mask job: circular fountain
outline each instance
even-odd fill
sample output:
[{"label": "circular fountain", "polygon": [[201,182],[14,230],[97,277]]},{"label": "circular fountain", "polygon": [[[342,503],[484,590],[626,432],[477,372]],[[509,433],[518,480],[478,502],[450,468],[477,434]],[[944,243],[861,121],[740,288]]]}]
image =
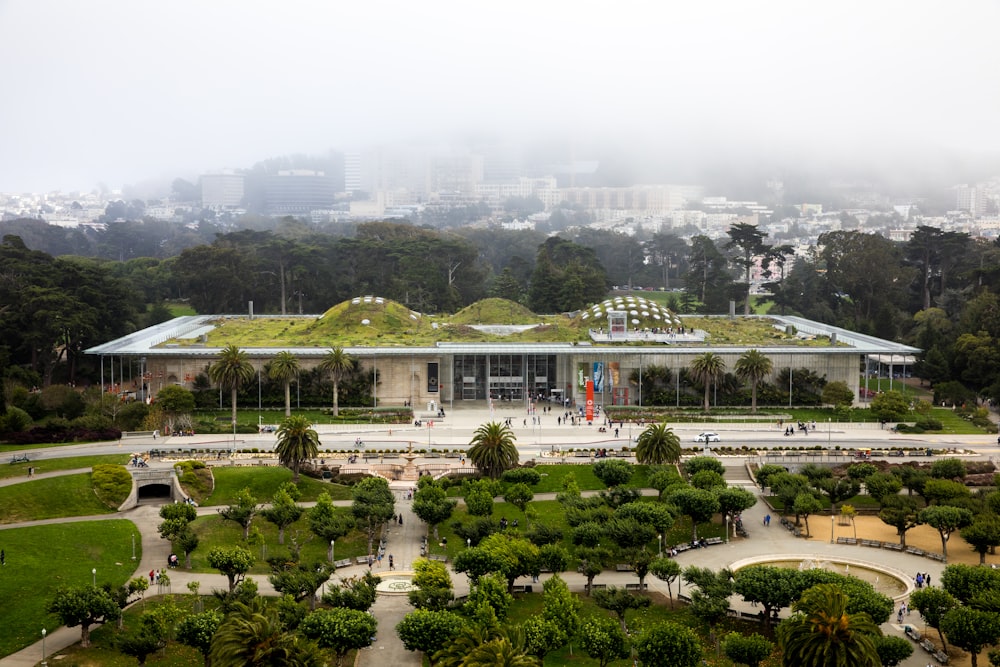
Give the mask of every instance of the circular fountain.
[{"label": "circular fountain", "polygon": [[418,587],[412,583],[412,572],[401,572],[388,575],[381,575],[382,579],[376,587],[376,593],[386,595],[405,595],[412,591],[417,590]]},{"label": "circular fountain", "polygon": [[913,582],[906,573],[884,565],[858,559],[837,557],[822,558],[809,554],[784,554],[780,556],[758,556],[737,561],[730,565],[730,569],[734,571],[754,565],[763,565],[801,570],[822,569],[841,574],[853,576],[872,584],[876,591],[898,601],[907,598],[914,588]]}]

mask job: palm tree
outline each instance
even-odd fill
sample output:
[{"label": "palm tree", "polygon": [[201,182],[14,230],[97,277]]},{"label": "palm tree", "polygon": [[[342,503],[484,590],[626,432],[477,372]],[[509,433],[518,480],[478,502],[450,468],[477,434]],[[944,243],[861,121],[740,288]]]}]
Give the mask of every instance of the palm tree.
[{"label": "palm tree", "polygon": [[290,405],[290,382],[299,374],[300,366],[298,359],[294,355],[287,351],[280,351],[271,363],[268,374],[271,379],[283,383],[284,388],[285,408],[285,418],[291,416]]},{"label": "palm tree", "polygon": [[664,421],[647,427],[638,437],[635,451],[638,464],[662,465],[669,463],[676,463],[680,460],[681,452],[680,439]]},{"label": "palm tree", "polygon": [[751,412],[757,412],[757,387],[759,382],[772,373],[773,367],[771,359],[756,349],[750,349],[743,353],[736,362],[735,369],[736,375],[742,380],[750,383],[752,400],[751,405]]},{"label": "palm tree", "polygon": [[318,456],[320,442],[317,432],[312,428],[308,419],[301,415],[296,415],[285,418],[279,426],[275,450],[279,457],[281,464],[292,469],[294,483],[299,482],[299,469],[302,462],[312,459]]},{"label": "palm tree", "polygon": [[499,478],[503,472],[517,466],[519,458],[518,452],[514,444],[516,438],[510,428],[503,424],[495,422],[489,422],[477,428],[471,441],[471,446],[468,452],[469,459],[483,474],[493,479]]},{"label": "palm tree", "polygon": [[525,653],[523,647],[519,648],[514,646],[510,640],[504,637],[483,643],[471,650],[462,662],[463,667],[541,667],[541,661],[536,657]]},{"label": "palm tree", "polygon": [[267,610],[263,598],[257,596],[249,604],[235,603],[233,611],[227,615],[212,639],[210,657],[213,667],[318,667],[325,664],[315,644],[309,642],[286,630],[276,612]]},{"label": "palm tree", "polygon": [[340,347],[333,347],[324,358],[320,364],[320,368],[325,372],[330,373],[333,384],[333,416],[339,416],[339,384],[347,374],[354,368],[355,360]]},{"label": "palm tree", "polygon": [[821,584],[808,589],[793,607],[795,614],[780,624],[776,630],[779,643],[783,651],[783,664],[787,667],[878,667],[880,663],[874,641],[882,633],[868,614],[863,612],[852,614],[846,612],[848,597],[834,584]]},{"label": "palm tree", "polygon": [[719,356],[711,352],[706,352],[696,357],[695,357],[691,363],[690,369],[691,375],[704,385],[704,400],[703,404],[705,413],[710,410],[710,390],[713,383],[724,373],[726,366],[724,360]]},{"label": "palm tree", "polygon": [[254,374],[254,369],[248,360],[246,352],[240,350],[238,346],[231,344],[222,350],[218,360],[209,367],[209,378],[223,389],[230,389],[231,393],[232,415],[232,420],[235,425],[237,417],[237,393],[240,388],[251,380]]}]

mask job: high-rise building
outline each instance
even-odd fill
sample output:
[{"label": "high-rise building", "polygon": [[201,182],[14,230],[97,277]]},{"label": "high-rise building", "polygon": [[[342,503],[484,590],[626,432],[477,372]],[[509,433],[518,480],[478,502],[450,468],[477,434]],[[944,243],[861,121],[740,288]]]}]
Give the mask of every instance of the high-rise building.
[{"label": "high-rise building", "polygon": [[271,215],[304,214],[314,211],[333,208],[335,197],[335,188],[333,180],[326,176],[324,172],[308,170],[282,170],[276,175],[268,176],[265,182],[265,208]]},{"label": "high-rise building", "polygon": [[210,209],[221,209],[236,208],[241,206],[244,198],[244,175],[227,170],[205,174],[200,177],[200,182],[202,202],[202,207]]},{"label": "high-rise building", "polygon": [[346,153],[344,156],[344,169],[345,191],[349,193],[356,193],[364,190],[362,183],[362,155],[359,153]]},{"label": "high-rise building", "polygon": [[981,186],[971,186],[962,184],[956,187],[956,209],[969,211],[973,217],[980,217],[986,213],[987,193],[986,188]]}]

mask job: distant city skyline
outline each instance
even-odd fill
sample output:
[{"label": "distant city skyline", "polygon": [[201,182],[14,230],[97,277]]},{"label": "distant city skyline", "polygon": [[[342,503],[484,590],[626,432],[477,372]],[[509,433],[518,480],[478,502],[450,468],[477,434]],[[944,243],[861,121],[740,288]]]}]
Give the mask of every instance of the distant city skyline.
[{"label": "distant city skyline", "polygon": [[354,150],[376,144],[562,143],[588,154],[610,153],[669,173],[754,159],[802,164],[867,165],[890,170],[922,156],[934,170],[1000,155],[1000,89],[991,84],[1000,46],[992,32],[1000,20],[1000,4],[991,2],[861,1],[662,3],[488,3],[375,1],[366,3],[193,1],[154,5],[123,0],[0,2],[0,62],[4,62],[5,101],[0,110],[0,191],[84,190],[248,166],[272,156]]}]

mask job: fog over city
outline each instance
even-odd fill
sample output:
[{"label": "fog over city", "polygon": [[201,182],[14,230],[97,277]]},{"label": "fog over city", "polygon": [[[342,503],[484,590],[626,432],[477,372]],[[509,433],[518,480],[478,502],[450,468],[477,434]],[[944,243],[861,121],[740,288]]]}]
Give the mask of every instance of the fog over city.
[{"label": "fog over city", "polygon": [[566,159],[604,158],[623,165],[627,182],[694,179],[704,170],[771,165],[863,169],[919,175],[954,173],[953,181],[1000,154],[1000,90],[993,78],[1000,55],[1000,4],[993,2],[583,2],[250,2],[238,1],[138,3],[129,0],[0,2],[0,55],[6,99],[0,107],[0,191],[90,190],[102,183],[113,189],[139,180],[194,176],[206,170],[247,167],[267,157],[297,153],[320,154],[386,143],[463,144],[483,142],[542,147]]}]

